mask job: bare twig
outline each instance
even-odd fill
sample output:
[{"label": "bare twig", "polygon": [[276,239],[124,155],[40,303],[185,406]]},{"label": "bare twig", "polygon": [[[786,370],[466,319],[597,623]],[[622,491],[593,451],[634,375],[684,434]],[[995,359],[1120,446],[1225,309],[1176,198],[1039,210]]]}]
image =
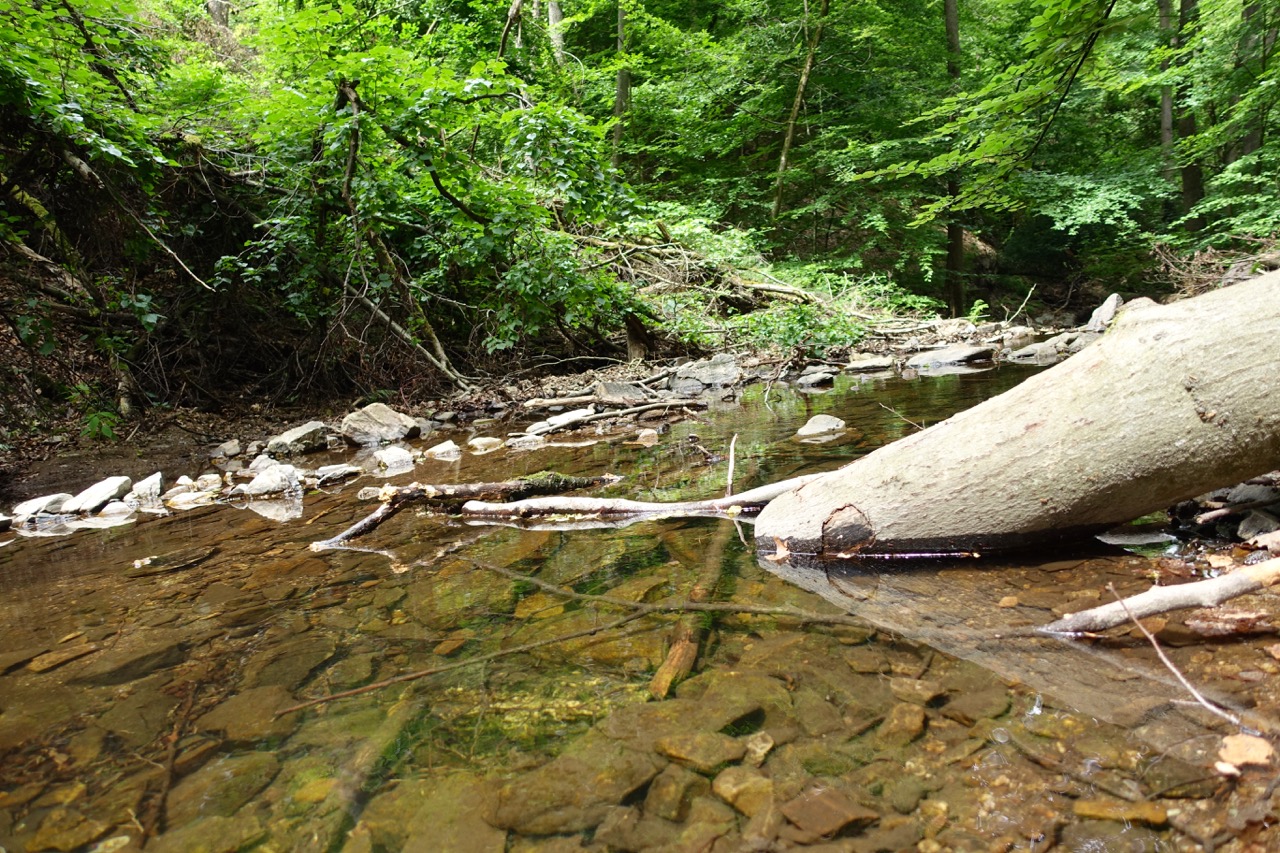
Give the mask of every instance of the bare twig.
[{"label": "bare twig", "polygon": [[731,497],[733,493],[733,485],[735,469],[735,449],[738,436],[736,432],[730,442],[728,458],[728,467],[726,491],[725,497]]},{"label": "bare twig", "polygon": [[1163,664],[1203,708],[1238,727],[1241,723],[1240,718],[1228,712],[1205,698],[1190,682],[1166,655],[1154,636],[1133,614],[1129,609],[1125,601],[1118,593],[1113,584],[1108,584],[1108,589],[1116,599],[1116,603],[1123,609],[1133,624],[1137,626],[1150,643]]}]

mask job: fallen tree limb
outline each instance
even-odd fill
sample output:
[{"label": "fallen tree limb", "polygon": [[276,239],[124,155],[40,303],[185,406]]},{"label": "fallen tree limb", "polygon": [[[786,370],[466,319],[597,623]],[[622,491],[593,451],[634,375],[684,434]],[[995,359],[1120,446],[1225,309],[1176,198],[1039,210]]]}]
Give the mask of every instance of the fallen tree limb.
[{"label": "fallen tree limb", "polygon": [[621,499],[606,499],[577,497],[535,498],[507,503],[469,501],[462,506],[461,513],[464,517],[479,520],[507,520],[563,518],[568,520],[623,519],[634,521],[658,517],[703,516],[735,517],[741,514],[758,511],[777,496],[826,475],[819,473],[797,477],[749,490],[736,495],[700,501],[650,502]]},{"label": "fallen tree limb", "polygon": [[1280,558],[1275,558],[1250,566],[1246,566],[1212,579],[1171,586],[1155,586],[1143,593],[1122,600],[1068,615],[1054,622],[1036,629],[1037,633],[1047,635],[1077,635],[1102,631],[1127,622],[1131,618],[1138,619],[1179,609],[1211,607],[1231,599],[1275,585],[1280,579]]},{"label": "fallen tree limb", "polygon": [[[1100,340],[1058,365],[1029,378],[1012,389],[918,433],[885,446],[770,503],[756,521],[757,549],[844,558],[870,554],[991,553],[1088,537],[1218,487],[1232,485],[1280,466],[1280,409],[1274,405],[1274,370],[1280,359],[1280,271],[1167,306],[1142,301],[1126,306]],[[1240,338],[1246,316],[1249,346]]]},{"label": "fallen tree limb", "polygon": [[549,419],[540,426],[536,425],[527,430],[528,434],[537,435],[544,435],[554,431],[613,417],[624,417],[658,409],[683,408],[707,405],[706,400],[688,399],[662,401],[621,409],[609,410],[587,414],[580,412],[569,412]]},{"label": "fallen tree limb", "polygon": [[502,498],[518,499],[536,495],[545,495],[615,483],[621,478],[614,475],[604,475],[593,477],[573,477],[551,472],[541,472],[514,480],[464,484],[412,484],[387,490],[383,496],[383,503],[373,512],[336,536],[326,540],[312,543],[310,550],[319,551],[338,547],[375,529],[406,506],[412,504],[426,504],[444,511],[456,510],[464,502],[479,498],[491,499]]}]

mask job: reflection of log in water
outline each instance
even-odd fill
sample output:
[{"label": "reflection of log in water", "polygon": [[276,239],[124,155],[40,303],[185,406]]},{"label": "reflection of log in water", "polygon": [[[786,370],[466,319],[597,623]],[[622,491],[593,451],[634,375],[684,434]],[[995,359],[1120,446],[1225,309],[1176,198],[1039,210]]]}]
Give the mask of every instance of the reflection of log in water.
[{"label": "reflection of log in water", "polygon": [[[979,665],[1011,682],[1020,682],[1054,700],[1061,707],[1129,728],[1152,746],[1165,752],[1211,732],[1222,733],[1223,723],[1194,704],[1174,676],[1157,663],[1100,645],[1032,635],[1031,628],[1045,619],[1042,610],[1029,615],[1026,607],[998,607],[1002,597],[1024,591],[1023,585],[1053,587],[1058,600],[1067,600],[1073,589],[1096,591],[1121,577],[1131,586],[1135,577],[1117,557],[1083,558],[1043,566],[940,563],[914,568],[865,561],[860,563],[810,560],[794,557],[779,564],[765,559],[759,564],[783,579],[820,596],[870,624]],[[1280,729],[1280,724],[1198,685],[1214,701],[1237,712],[1247,725],[1265,732]]]}]

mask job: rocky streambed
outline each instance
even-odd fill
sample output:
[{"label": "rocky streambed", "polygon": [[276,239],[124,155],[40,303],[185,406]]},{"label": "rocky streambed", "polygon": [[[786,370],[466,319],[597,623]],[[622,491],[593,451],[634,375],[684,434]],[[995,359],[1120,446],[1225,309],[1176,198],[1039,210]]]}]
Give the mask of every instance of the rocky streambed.
[{"label": "rocky streambed", "polygon": [[[310,551],[370,509],[356,494],[384,483],[493,481],[551,468],[569,474],[624,473],[618,492],[657,499],[721,493],[733,435],[741,486],[841,462],[1019,381],[1021,372],[938,369],[934,379],[839,370],[815,392],[776,381],[777,366],[734,364],[738,371],[767,373],[764,383],[641,391],[590,387],[552,390],[555,397],[622,395],[609,411],[661,403],[616,421],[599,400],[523,410],[506,420],[386,417],[406,430],[394,445],[353,444],[338,420],[315,432],[315,451],[224,446],[184,489],[148,503],[122,493],[132,524],[74,527],[98,514],[33,513],[0,551],[0,845],[10,850],[783,850],[871,851],[1268,849],[1275,842],[1270,757],[1226,775],[1214,766],[1228,725],[1193,708],[1141,639],[1123,633],[1087,646],[1009,638],[1017,630],[1151,582],[1211,572],[1249,556],[1170,545],[1141,554],[1043,555],[993,570],[967,563],[816,572],[756,562],[749,529],[714,520],[653,520],[620,530],[534,530],[464,525],[446,516],[402,513],[354,550]],[[1172,659],[1209,695],[1265,719],[1280,700],[1280,669],[1270,622],[1214,638],[1174,617],[1156,627]],[[699,614],[695,673],[661,700],[650,689],[688,617],[635,605],[681,604],[701,585],[727,610]],[[285,489],[252,494],[246,487],[272,469]],[[383,683],[381,688],[291,711],[297,704]],[[401,448],[413,467],[397,471],[378,452]],[[356,468],[321,482],[328,465]],[[506,442],[534,434],[534,450]],[[550,422],[573,411],[593,420]],[[1266,594],[1244,604],[1265,611]],[[817,435],[796,436],[817,418]]]}]

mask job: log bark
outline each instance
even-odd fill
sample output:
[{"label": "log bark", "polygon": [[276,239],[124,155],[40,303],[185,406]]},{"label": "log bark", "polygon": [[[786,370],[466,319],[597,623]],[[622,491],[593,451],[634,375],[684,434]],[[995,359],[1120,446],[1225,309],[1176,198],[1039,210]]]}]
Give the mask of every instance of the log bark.
[{"label": "log bark", "polygon": [[1143,300],[1121,312],[1104,338],[1065,362],[1031,378],[1010,391],[778,497],[763,510],[755,527],[761,553],[785,552],[840,557],[878,554],[987,553],[1094,534],[1190,497],[1280,467],[1280,411],[1272,394],[1280,355],[1280,272],[1163,307]]}]

